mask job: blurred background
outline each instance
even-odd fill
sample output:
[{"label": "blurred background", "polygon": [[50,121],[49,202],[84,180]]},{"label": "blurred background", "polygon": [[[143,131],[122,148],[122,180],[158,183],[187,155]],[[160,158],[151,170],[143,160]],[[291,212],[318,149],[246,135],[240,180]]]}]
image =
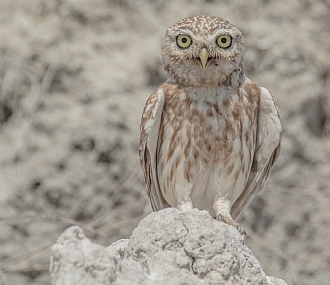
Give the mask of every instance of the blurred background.
[{"label": "blurred background", "polygon": [[244,65],[247,76],[258,84],[269,89],[277,101],[284,129],[280,161],[271,173],[265,189],[253,202],[239,220],[248,233],[246,243],[260,262],[266,274],[284,279],[288,284],[330,284],[330,10],[330,1],[270,1],[192,1],[185,0],[157,1],[127,0],[17,1],[0,0],[0,119],[1,126],[0,173],[0,285],[49,284],[48,268],[51,246],[66,227],[79,224],[93,241],[108,245],[120,238],[128,238],[141,219],[151,212],[142,179],[142,174],[138,160],[138,141],[140,117],[146,98],[166,79],[161,60],[160,47],[166,29],[181,18],[193,15],[217,15],[230,21],[243,32],[246,46]]}]

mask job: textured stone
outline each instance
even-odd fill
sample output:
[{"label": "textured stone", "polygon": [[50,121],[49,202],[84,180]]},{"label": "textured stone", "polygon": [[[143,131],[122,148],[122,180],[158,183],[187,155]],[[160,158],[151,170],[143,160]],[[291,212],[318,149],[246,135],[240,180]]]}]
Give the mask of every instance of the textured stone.
[{"label": "textured stone", "polygon": [[215,220],[205,211],[194,209],[190,211],[183,212],[170,208],[151,214],[141,221],[128,240],[119,240],[106,248],[91,242],[84,236],[82,230],[77,227],[68,228],[60,237],[52,249],[50,272],[53,285],[76,284],[84,285],[91,284],[114,284],[118,285],[159,284],[203,284],[207,285],[216,284],[285,285],[286,283],[282,280],[266,276],[259,263],[248,248],[244,244],[244,239],[235,228]]},{"label": "textured stone", "polygon": [[75,226],[65,230],[51,249],[50,274],[52,285],[91,284],[109,284],[115,280],[115,272],[117,261],[115,255],[110,252],[106,251],[104,247],[98,244],[93,243],[88,239],[85,236],[82,230],[79,227]]}]

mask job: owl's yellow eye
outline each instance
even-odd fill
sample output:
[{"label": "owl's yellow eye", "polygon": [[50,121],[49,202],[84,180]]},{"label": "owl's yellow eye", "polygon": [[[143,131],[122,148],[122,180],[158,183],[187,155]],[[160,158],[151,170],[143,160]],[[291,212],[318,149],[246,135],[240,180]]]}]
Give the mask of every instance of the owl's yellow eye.
[{"label": "owl's yellow eye", "polygon": [[219,47],[224,48],[224,49],[229,47],[231,44],[232,40],[230,36],[228,35],[222,35],[217,38],[217,43]]},{"label": "owl's yellow eye", "polygon": [[187,48],[191,45],[192,41],[190,37],[186,35],[179,35],[177,38],[177,43],[179,47],[183,48]]}]

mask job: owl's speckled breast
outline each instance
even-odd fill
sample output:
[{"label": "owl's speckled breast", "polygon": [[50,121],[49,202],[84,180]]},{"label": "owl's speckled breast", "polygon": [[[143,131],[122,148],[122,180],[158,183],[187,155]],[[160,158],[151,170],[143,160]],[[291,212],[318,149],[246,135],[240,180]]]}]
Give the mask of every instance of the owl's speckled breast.
[{"label": "owl's speckled breast", "polygon": [[162,120],[163,128],[160,135],[160,154],[167,154],[167,157],[159,157],[159,173],[162,177],[161,181],[168,181],[167,185],[163,185],[164,197],[170,196],[171,188],[176,187],[185,187],[184,184],[192,184],[192,200],[194,207],[204,208],[213,213],[212,206],[215,195],[230,195],[234,204],[245,185],[238,185],[238,181],[242,184],[246,183],[252,161],[256,134],[257,104],[248,98],[243,89],[239,91],[222,87],[211,91],[176,87],[175,94],[172,86],[171,90],[167,91],[165,86],[165,101]]}]

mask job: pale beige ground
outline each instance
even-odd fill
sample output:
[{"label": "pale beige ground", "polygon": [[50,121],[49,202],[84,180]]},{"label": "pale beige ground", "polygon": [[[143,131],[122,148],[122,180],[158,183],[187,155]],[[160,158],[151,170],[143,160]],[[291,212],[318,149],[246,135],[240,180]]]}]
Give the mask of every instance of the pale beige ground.
[{"label": "pale beige ground", "polygon": [[330,35],[330,1],[183,1],[133,1],[128,0],[96,1],[79,0],[71,1],[6,1],[0,1],[0,111],[2,132],[0,146],[0,260],[2,268],[0,272],[0,285],[49,284],[48,267],[49,247],[66,227],[73,224],[85,225],[86,235],[106,246],[119,238],[127,238],[142,217],[149,213],[150,209],[141,178],[137,151],[139,122],[144,102],[154,89],[164,80],[160,52],[161,41],[167,27],[183,17],[199,14],[217,15],[229,20],[243,31],[246,43],[245,70],[249,78],[272,91],[278,103],[284,129],[281,159],[271,174],[265,191],[257,197],[240,220],[249,233],[246,241],[267,274],[284,279],[290,284],[330,284]]}]

